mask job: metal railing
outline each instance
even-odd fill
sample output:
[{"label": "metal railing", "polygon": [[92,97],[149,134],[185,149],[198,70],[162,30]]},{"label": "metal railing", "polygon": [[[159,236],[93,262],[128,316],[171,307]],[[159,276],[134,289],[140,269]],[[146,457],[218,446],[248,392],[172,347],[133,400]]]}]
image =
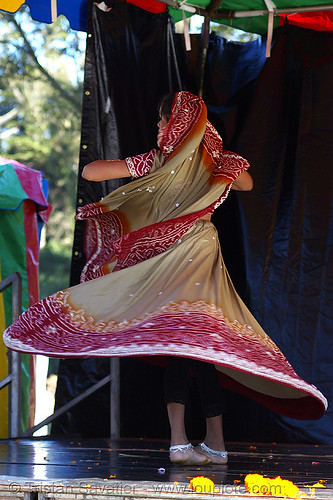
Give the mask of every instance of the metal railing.
[{"label": "metal railing", "polygon": [[36,431],[53,421],[74,406],[82,401],[108,383],[110,383],[110,438],[115,439],[120,436],[119,400],[119,358],[110,358],[110,374],[105,377],[65,404],[59,408],[51,415],[31,428],[27,429],[22,435],[22,437],[27,437],[32,435]]},{"label": "metal railing", "polygon": [[[9,368],[7,377],[0,381],[0,390],[9,384],[9,437],[24,437],[31,436],[36,431],[54,420],[74,406],[79,403],[105,385],[110,382],[110,437],[113,439],[119,437],[120,433],[119,402],[119,358],[110,358],[110,374],[99,381],[58,409],[51,415],[34,426],[21,433],[21,357],[19,353],[9,350],[8,352]],[[16,320],[21,312],[22,300],[22,287],[20,274],[16,272],[0,282],[0,293],[12,285],[12,322]]]},{"label": "metal railing", "polygon": [[[17,437],[20,435],[21,425],[21,354],[13,351],[8,351],[8,374],[4,379],[0,380],[0,390],[9,385],[9,392],[8,405],[9,409],[8,422],[8,429],[9,437]],[[0,293],[12,286],[12,321],[14,322],[18,317],[21,312],[22,302],[22,280],[19,273],[16,271],[0,282]]]}]

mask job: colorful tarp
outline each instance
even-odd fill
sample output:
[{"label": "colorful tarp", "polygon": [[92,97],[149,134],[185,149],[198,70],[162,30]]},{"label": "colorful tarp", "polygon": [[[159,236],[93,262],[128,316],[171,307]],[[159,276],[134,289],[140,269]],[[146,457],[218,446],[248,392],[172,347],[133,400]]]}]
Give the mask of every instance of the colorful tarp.
[{"label": "colorful tarp", "polygon": [[[39,255],[39,233],[42,222],[47,222],[51,209],[47,201],[47,183],[41,172],[27,167],[15,161],[0,157],[0,280],[4,279],[14,272],[20,272],[22,279],[22,306],[23,310],[39,299],[38,273]],[[33,395],[34,379],[34,365],[32,356],[24,355],[22,359],[22,431],[31,425],[34,411],[34,399]],[[9,288],[0,295],[0,327],[2,332],[12,321],[12,292]],[[8,437],[8,425],[7,416],[8,412],[7,399],[8,391],[0,391],[0,438]],[[8,373],[6,349],[2,341],[0,345],[1,378],[5,377]]]},{"label": "colorful tarp", "polygon": [[[52,22],[58,15],[62,14],[68,18],[72,28],[81,31],[86,31],[87,25],[88,0],[33,0],[0,0],[0,9],[10,12],[15,12],[25,3],[30,7],[31,15],[35,20],[48,23]],[[268,16],[261,13],[268,11],[265,0],[223,0],[216,10],[218,17],[213,15],[213,20],[225,24],[230,24],[234,27],[246,31],[262,34],[267,33]],[[332,8],[333,4],[332,0],[274,0],[276,11],[274,23],[276,27],[279,23],[278,13],[288,12],[288,8],[298,11],[307,8],[322,6],[321,10],[325,10],[327,14],[324,18],[315,12],[305,14],[307,28],[316,29],[333,30],[333,14],[326,11],[325,6]],[[175,22],[182,19],[182,8],[172,8],[157,0],[126,0],[128,2],[153,13],[162,13],[168,9]],[[210,6],[211,0],[187,0],[175,3],[185,8],[186,15],[193,15],[193,6],[199,9],[205,9]],[[292,23],[303,26],[303,14],[298,14],[299,18],[293,18]],[[243,16],[229,19],[232,13]],[[219,17],[223,14],[224,18]],[[110,4],[113,2],[105,2]]]}]

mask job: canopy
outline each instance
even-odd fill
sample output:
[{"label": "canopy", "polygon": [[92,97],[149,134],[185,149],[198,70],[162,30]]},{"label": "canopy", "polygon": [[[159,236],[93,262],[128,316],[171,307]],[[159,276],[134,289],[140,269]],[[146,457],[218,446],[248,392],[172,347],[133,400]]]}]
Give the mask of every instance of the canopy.
[{"label": "canopy", "polygon": [[[48,182],[43,177],[41,172],[25,166],[15,161],[0,157],[0,281],[15,272],[20,272],[22,279],[22,306],[24,310],[39,299],[38,271],[39,255],[39,234],[42,224],[47,222],[51,209],[47,200]],[[22,355],[22,431],[33,423],[32,419],[29,423],[29,416],[33,419],[33,399],[34,365],[30,355]],[[0,296],[0,332],[10,325],[12,320],[11,289],[7,288]],[[0,399],[0,438],[8,437],[7,416],[7,393],[1,390]],[[8,375],[6,350],[4,344],[0,342],[0,379]]]},{"label": "canopy", "polygon": [[[333,0],[273,0],[246,0],[198,0],[187,0],[183,1],[169,0],[126,0],[128,2],[153,13],[162,13],[168,9],[175,22],[181,20],[184,12],[187,16],[197,14],[224,24],[230,24],[234,27],[246,31],[262,34],[268,31],[268,23],[276,25],[285,21],[285,17],[280,20],[280,14],[288,14],[288,22],[316,30],[333,31]],[[15,12],[25,3],[30,7],[31,15],[35,20],[48,23],[52,22],[61,14],[67,17],[73,30],[86,31],[87,27],[88,0],[0,0],[0,9],[10,12]],[[102,2],[96,1],[102,9],[107,10],[112,8],[115,0],[106,0]],[[303,13],[295,16],[295,12]]]}]

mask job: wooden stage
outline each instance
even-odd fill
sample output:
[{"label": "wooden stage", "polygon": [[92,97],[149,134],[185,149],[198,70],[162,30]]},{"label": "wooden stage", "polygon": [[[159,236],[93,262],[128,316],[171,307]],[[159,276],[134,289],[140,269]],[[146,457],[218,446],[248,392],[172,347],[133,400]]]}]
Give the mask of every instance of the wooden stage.
[{"label": "wooden stage", "polygon": [[[0,500],[15,499],[33,500],[78,499],[90,500],[95,499],[113,500],[146,499],[202,499],[213,498],[220,499],[279,498],[275,496],[260,496],[247,493],[244,484],[244,477],[249,473],[259,473],[271,478],[278,476],[293,481],[308,498],[325,499],[333,499],[333,446],[258,444],[228,443],[229,459],[228,466],[181,467],[170,464],[168,457],[168,443],[164,441],[131,440],[123,439],[112,442],[108,439],[60,440],[52,440],[48,437],[12,440],[0,440]],[[195,493],[188,488],[191,477],[204,476],[209,478],[216,484],[214,493]],[[325,487],[310,489],[308,485],[312,485],[322,480]]]}]

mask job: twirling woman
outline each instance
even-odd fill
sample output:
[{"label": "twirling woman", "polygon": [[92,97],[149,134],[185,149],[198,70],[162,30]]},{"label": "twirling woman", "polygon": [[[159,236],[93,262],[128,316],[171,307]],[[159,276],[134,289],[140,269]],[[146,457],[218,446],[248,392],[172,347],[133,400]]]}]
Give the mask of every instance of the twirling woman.
[{"label": "twirling woman", "polygon": [[[226,463],[227,457],[223,439],[219,389],[220,385],[245,395],[284,415],[295,418],[309,419],[322,417],[327,405],[326,400],[319,390],[299,377],[278,348],[263,330],[237,295],[223,263],[217,233],[210,219],[211,214],[225,199],[231,189],[252,190],[252,178],[247,172],[248,162],[236,154],[223,150],[221,137],[207,119],[206,107],[202,99],[187,92],[179,92],[161,104],[158,138],[159,149],[123,160],[108,161],[98,160],[87,165],[82,174],[87,180],[98,181],[123,177],[135,177],[133,181],[111,193],[99,202],[93,203],[79,209],[77,219],[86,220],[86,237],[85,242],[86,264],[81,275],[81,284],[57,293],[31,306],[5,332],[4,341],[9,348],[20,351],[62,357],[158,356],[168,360],[166,371],[166,398],[171,431],[170,460],[183,464]],[[207,430],[203,443],[194,448],[187,438],[184,425],[184,410],[187,390],[186,381],[189,369],[195,374],[201,395]]]}]

